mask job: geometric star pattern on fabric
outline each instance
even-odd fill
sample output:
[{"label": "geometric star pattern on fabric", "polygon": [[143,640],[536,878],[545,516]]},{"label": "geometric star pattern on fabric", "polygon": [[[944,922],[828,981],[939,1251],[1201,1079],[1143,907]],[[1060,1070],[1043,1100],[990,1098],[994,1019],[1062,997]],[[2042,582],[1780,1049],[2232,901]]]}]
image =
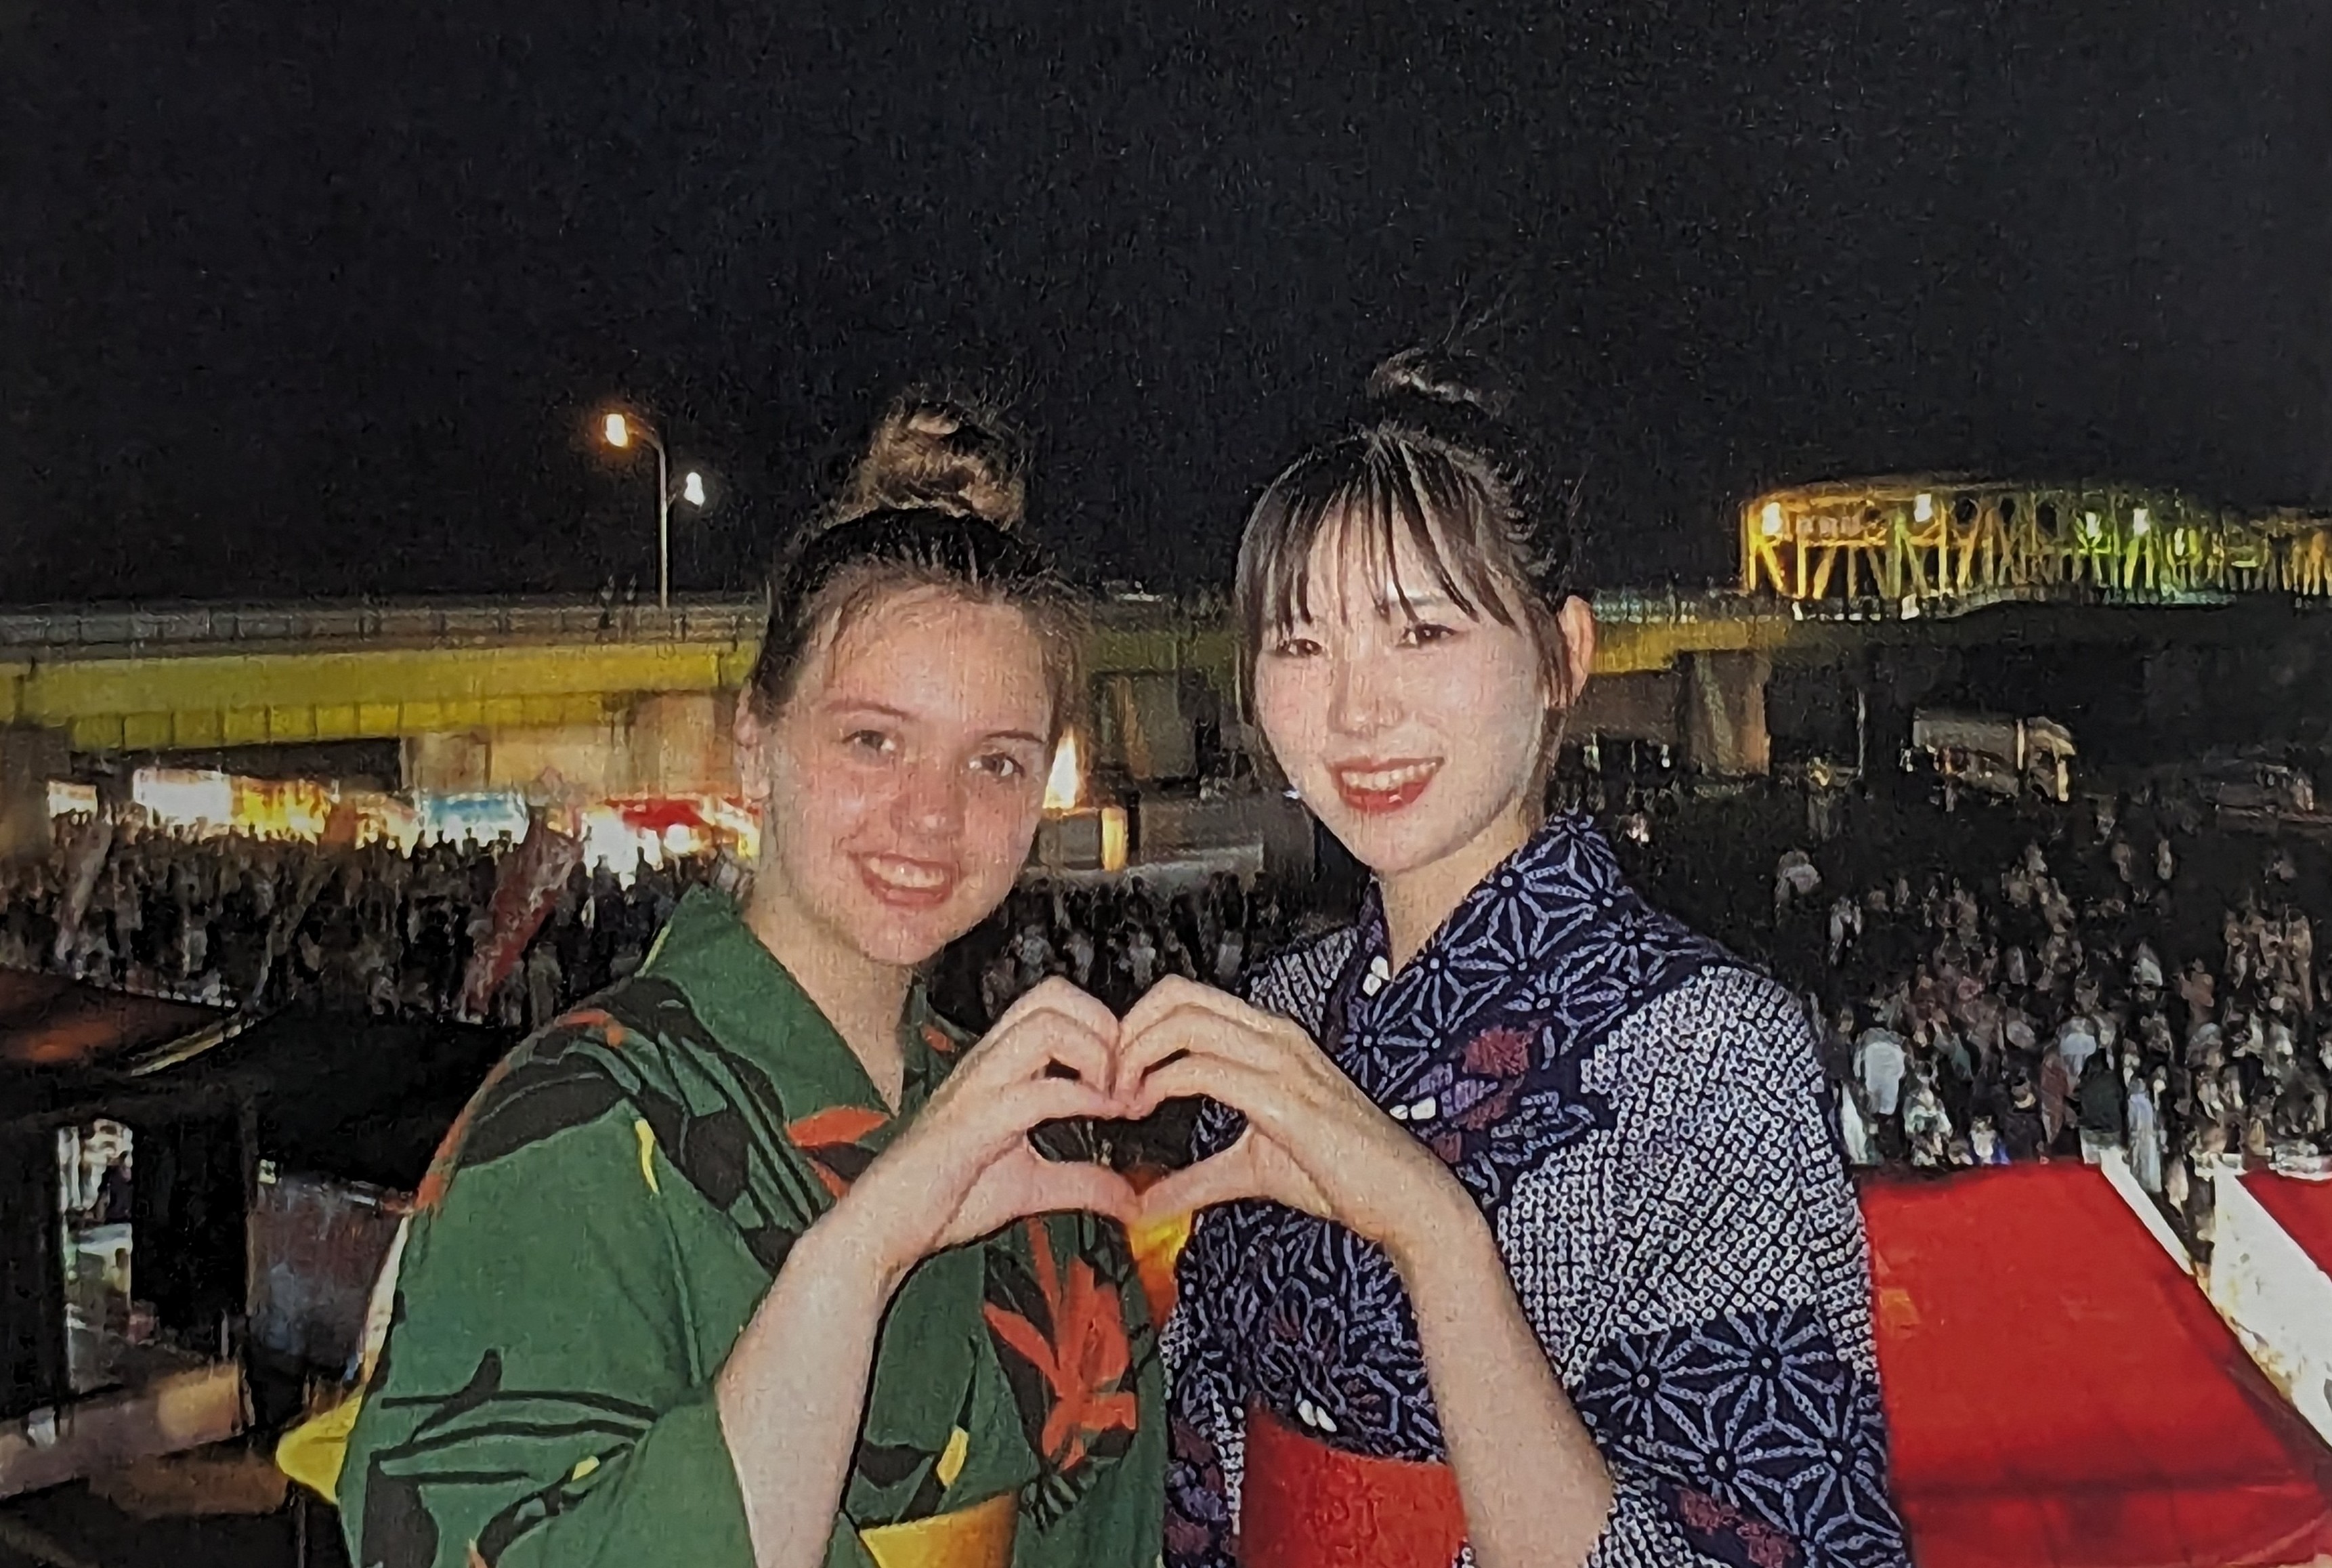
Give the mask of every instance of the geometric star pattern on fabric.
[{"label": "geometric star pattern on fabric", "polygon": [[1885,1456],[1874,1439],[1884,1429],[1872,1407],[1875,1390],[1844,1362],[1811,1305],[1744,1313],[1616,1341],[1604,1347],[1572,1393],[1575,1406],[1605,1451],[1776,1523],[1820,1557],[1846,1562],[1899,1555],[1904,1544],[1886,1491]]}]

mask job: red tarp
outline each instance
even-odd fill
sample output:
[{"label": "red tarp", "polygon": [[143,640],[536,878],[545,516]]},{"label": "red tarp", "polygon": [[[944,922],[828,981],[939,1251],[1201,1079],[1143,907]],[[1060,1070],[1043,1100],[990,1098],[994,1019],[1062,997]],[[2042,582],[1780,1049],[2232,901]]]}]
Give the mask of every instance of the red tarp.
[{"label": "red tarp", "polygon": [[2246,1190],[2319,1267],[2332,1273],[2332,1181],[2304,1181],[2266,1172],[2251,1172],[2241,1178]]},{"label": "red tarp", "polygon": [[2305,1563],[2332,1550],[2332,1453],[2260,1374],[2196,1286],[2174,1265],[2098,1171],[2060,1162],[1921,1182],[1877,1181],[1862,1193],[1874,1256],[1880,1359],[1893,1440],[1895,1484],[1921,1568],[2166,1568],[2188,1564],[2250,1568]]}]

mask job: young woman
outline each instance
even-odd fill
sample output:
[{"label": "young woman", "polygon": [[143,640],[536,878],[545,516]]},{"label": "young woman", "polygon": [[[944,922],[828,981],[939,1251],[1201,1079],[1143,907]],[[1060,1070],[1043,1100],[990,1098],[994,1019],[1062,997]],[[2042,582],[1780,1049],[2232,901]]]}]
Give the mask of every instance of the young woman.
[{"label": "young woman", "polygon": [[1182,1568],[1564,1564],[1880,1564],[1906,1560],[1890,1498],[1859,1213],[1825,1123],[1814,1043],[1789,992],[1648,906],[1620,881],[1610,850],[1582,817],[1542,818],[1545,772],[1593,657],[1591,614],[1569,590],[1568,514],[1541,485],[1473,367],[1451,356],[1410,353],[1378,371],[1368,424],[1299,460],[1271,484],[1248,521],[1238,569],[1238,612],[1252,649],[1254,710],[1276,757],[1310,808],[1375,875],[1359,922],[1274,960],[1241,1000],[1168,979],[1125,1017],[1118,1069],[1137,1114],[1171,1096],[1205,1095],[1197,1163],[1147,1195],[1156,1212],[1204,1209],[1180,1265],[1180,1302],[1166,1334],[1172,1393],[1165,1560]]},{"label": "young woman", "polygon": [[1062,981],[1037,987],[973,1045],[930,1011],[915,969],[1000,904],[1027,855],[1076,669],[1068,610],[1036,555],[1007,531],[1019,511],[1020,471],[1008,441],[957,407],[910,399],[892,410],[843,501],[779,569],[768,633],[735,725],[738,760],[764,826],[759,865],[743,907],[700,892],[681,904],[637,972],[519,1048],[493,1075],[447,1141],[384,1285],[391,1322],[364,1391],[338,1487],[356,1563],[390,1567],[573,1563],[1151,1566],[1158,1552],[1163,1437],[1155,1344],[1121,1225],[1133,1193],[1103,1166],[1040,1156],[1029,1135],[1044,1123],[1115,1114],[1110,1071],[1117,1020]]}]

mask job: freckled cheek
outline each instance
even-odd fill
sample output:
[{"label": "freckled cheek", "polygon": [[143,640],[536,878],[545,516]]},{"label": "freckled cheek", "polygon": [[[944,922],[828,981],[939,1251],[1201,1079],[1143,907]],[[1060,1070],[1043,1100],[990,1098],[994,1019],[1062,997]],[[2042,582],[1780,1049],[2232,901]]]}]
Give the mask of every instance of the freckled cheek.
[{"label": "freckled cheek", "polygon": [[854,779],[843,773],[820,781],[820,787],[798,793],[792,802],[799,825],[821,842],[846,848],[869,826],[882,822],[887,799],[896,792],[869,780]]},{"label": "freckled cheek", "polygon": [[965,814],[962,846],[968,866],[977,875],[999,875],[1009,878],[1024,862],[1040,815],[1040,797],[1023,798],[999,795],[969,801]]}]

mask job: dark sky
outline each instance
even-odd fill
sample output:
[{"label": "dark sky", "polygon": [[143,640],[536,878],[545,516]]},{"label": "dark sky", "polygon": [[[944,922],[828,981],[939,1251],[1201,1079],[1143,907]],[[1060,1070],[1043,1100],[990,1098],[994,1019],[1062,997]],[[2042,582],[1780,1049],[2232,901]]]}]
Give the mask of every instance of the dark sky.
[{"label": "dark sky", "polygon": [[1180,585],[1224,575],[1246,502],[1386,351],[1467,322],[1525,378],[1548,431],[1582,468],[1605,581],[1728,572],[1730,502],[1767,482],[1913,464],[2129,473],[2241,501],[2332,501],[2332,13],[2323,0],[2137,3],[1837,0],[1293,7],[1082,3],[937,5],[412,0],[398,5],[0,0],[0,599],[589,590],[610,574],[654,579],[651,482],[590,449],[589,414],[613,393],[660,409],[677,450],[722,475],[722,509],[678,527],[683,588],[742,588],[888,387],[937,370],[1001,380],[1040,431],[1039,526],[1088,571]]}]

